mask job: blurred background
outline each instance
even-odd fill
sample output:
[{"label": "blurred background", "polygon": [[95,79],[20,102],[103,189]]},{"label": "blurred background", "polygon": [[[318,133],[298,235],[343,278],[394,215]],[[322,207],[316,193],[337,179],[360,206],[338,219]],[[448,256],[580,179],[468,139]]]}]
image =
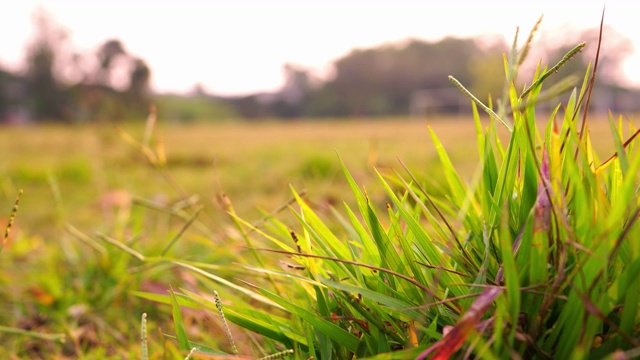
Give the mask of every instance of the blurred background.
[{"label": "blurred background", "polygon": [[[0,4],[0,122],[12,124],[42,122],[84,123],[89,122],[144,120],[151,104],[156,104],[160,118],[173,122],[254,120],[397,116],[421,118],[443,114],[462,114],[470,111],[469,101],[446,79],[451,74],[484,101],[490,93],[495,99],[502,90],[504,75],[502,56],[508,52],[518,27],[521,45],[540,16],[544,17],[521,81],[524,86],[539,62],[552,65],[580,41],[587,41],[587,48],[578,59],[562,69],[557,79],[574,74],[576,85],[581,81],[588,62],[594,58],[604,1],[444,1],[200,1],[47,1],[29,0]],[[596,111],[635,112],[639,110],[640,62],[640,33],[631,2],[613,0],[606,3],[605,32],[597,96],[592,107]]]}]

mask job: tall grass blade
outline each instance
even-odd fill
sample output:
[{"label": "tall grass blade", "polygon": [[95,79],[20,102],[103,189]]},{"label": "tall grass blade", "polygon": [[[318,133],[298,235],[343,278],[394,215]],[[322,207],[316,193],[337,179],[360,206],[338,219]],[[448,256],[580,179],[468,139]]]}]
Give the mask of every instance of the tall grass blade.
[{"label": "tall grass blade", "polygon": [[356,352],[359,342],[357,337],[336,325],[319,317],[315,314],[273,293],[259,288],[257,291],[286,309],[294,315],[298,316],[305,321],[314,327],[315,330],[327,336],[331,339],[351,352]]},{"label": "tall grass blade", "polygon": [[188,340],[179,305],[175,294],[172,288],[170,291],[170,298],[171,302],[173,319],[175,328],[178,347],[181,350],[185,351],[189,351],[192,349]]},{"label": "tall grass blade", "polygon": [[586,101],[584,106],[583,115],[581,126],[581,130],[580,134],[582,140],[582,135],[586,128],[586,124],[592,96],[596,78],[599,63],[602,40],[604,25],[604,17],[605,11],[603,7],[600,25],[598,38],[598,42],[593,71],[589,80],[586,96]]}]

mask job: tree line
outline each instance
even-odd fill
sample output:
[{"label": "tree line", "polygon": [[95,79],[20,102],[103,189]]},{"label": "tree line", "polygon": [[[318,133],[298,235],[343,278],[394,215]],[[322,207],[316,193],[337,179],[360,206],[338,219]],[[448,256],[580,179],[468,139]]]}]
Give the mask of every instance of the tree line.
[{"label": "tree line", "polygon": [[[102,43],[94,54],[82,54],[66,51],[66,34],[57,28],[45,14],[39,14],[36,23],[36,35],[26,54],[27,70],[23,75],[0,70],[0,119],[5,122],[30,121],[80,122],[143,119],[151,104],[157,105],[160,115],[176,121],[277,118],[290,119],[316,117],[364,117],[468,112],[468,100],[449,83],[447,75],[453,75],[474,93],[485,99],[499,95],[504,87],[503,54],[508,53],[510,46],[500,38],[489,43],[483,38],[447,38],[431,42],[413,39],[366,49],[356,49],[334,61],[332,77],[320,80],[310,71],[294,64],[284,65],[285,83],[278,91],[239,97],[221,97],[208,94],[199,87],[190,95],[155,95],[150,91],[151,68],[146,61],[128,52],[121,40],[111,39]],[[629,52],[630,45],[628,40],[609,29],[605,41],[608,45],[602,53],[600,67],[603,74],[598,84],[609,94],[602,106],[607,108],[637,105],[635,101],[623,101],[638,94],[623,87],[620,65]],[[592,51],[563,68],[557,80],[570,75],[583,75],[597,43],[597,32],[590,30],[568,37],[566,42],[551,41],[542,43],[532,58],[544,57],[548,63],[559,60],[570,47],[579,41],[588,41]],[[531,63],[531,74],[537,63]],[[573,80],[578,86],[579,76]]]},{"label": "tree line", "polygon": [[[289,65],[284,66],[285,84],[279,92],[271,94],[258,94],[230,100],[240,114],[246,118],[278,117],[284,118],[331,117],[359,117],[458,113],[471,110],[468,99],[449,82],[448,76],[452,75],[484,101],[495,100],[504,92],[504,56],[509,53],[511,46],[502,39],[448,37],[438,41],[429,42],[413,39],[366,49],[355,49],[333,63],[334,75],[325,81],[314,79],[312,73],[299,66]],[[576,33],[557,34],[555,39],[547,35],[533,45],[529,59],[524,65],[531,77],[517,80],[516,86],[525,86],[541,63],[551,67],[579,42],[587,42],[586,50],[564,66],[545,83],[548,89],[559,83],[570,84],[566,89],[580,85],[590,63],[594,60],[598,42],[599,29],[595,28]],[[632,46],[629,40],[611,28],[605,28],[598,70],[597,93],[602,95],[595,99],[593,108],[598,111],[640,111],[640,106],[636,100],[640,92],[625,85],[625,78],[621,69],[623,61],[631,52]],[[562,99],[558,96],[547,105],[554,106]]]},{"label": "tree line", "polygon": [[146,114],[153,95],[150,90],[151,68],[144,60],[128,52],[121,40],[111,39],[102,43],[94,54],[83,54],[68,50],[67,34],[53,23],[46,13],[40,12],[36,14],[34,40],[26,47],[26,71],[21,75],[0,69],[0,119],[5,122],[42,121],[71,122],[106,121],[116,119],[138,118]]}]

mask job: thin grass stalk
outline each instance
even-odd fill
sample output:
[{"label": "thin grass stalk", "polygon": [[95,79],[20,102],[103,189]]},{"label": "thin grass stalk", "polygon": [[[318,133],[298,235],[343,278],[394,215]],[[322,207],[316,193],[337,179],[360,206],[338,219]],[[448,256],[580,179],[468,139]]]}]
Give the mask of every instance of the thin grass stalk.
[{"label": "thin grass stalk", "polygon": [[145,124],[145,128],[141,145],[148,148],[150,147],[150,143],[153,132],[153,130],[157,120],[157,109],[155,105],[151,105],[149,109],[149,113]]},{"label": "thin grass stalk", "polygon": [[191,218],[184,224],[178,232],[165,247],[161,252],[161,256],[165,256],[167,252],[168,252],[184,233],[193,223],[197,218],[199,214],[202,209],[202,205],[195,210],[195,211]]},{"label": "thin grass stalk", "polygon": [[99,243],[94,239],[86,235],[72,225],[68,223],[64,225],[66,231],[73,236],[90,247],[94,249],[94,250],[102,255],[106,254],[107,250],[103,245]]},{"label": "thin grass stalk", "polygon": [[185,358],[185,360],[190,360],[193,355],[195,355],[198,350],[196,347],[192,347],[194,348],[191,348],[189,352]]},{"label": "thin grass stalk", "polygon": [[515,73],[517,73],[517,69],[522,65],[529,53],[534,36],[538,29],[543,19],[543,15],[541,15],[534,25],[530,32],[528,37],[521,51],[517,61],[515,65],[517,66]]},{"label": "thin grass stalk", "polygon": [[282,351],[270,355],[259,358],[258,360],[274,360],[283,358],[294,354],[294,350],[293,349],[290,349]]},{"label": "thin grass stalk", "polygon": [[142,355],[141,353],[142,360],[148,360],[148,350],[147,329],[147,314],[143,312],[141,319],[141,349]]},{"label": "thin grass stalk", "polygon": [[23,189],[20,189],[17,196],[11,211],[7,224],[5,229],[2,243],[0,245],[0,253],[1,253],[9,237],[19,206],[23,193]]},{"label": "thin grass stalk", "polygon": [[48,334],[25,330],[23,329],[4,326],[0,324],[0,333],[13,334],[11,335],[27,336],[36,339],[57,342],[61,343],[65,343],[67,338],[65,334]]},{"label": "thin grass stalk", "polygon": [[483,103],[461,84],[457,79],[450,75],[448,77],[451,82],[462,92],[474,102],[488,114],[499,121],[511,132],[513,131],[513,126],[509,124],[499,116],[490,108]]},{"label": "thin grass stalk", "polygon": [[97,233],[96,236],[104,241],[117,247],[136,258],[142,261],[146,261],[146,257],[145,256],[126,245],[121,242],[106,235],[101,233]]},{"label": "thin grass stalk", "polygon": [[225,317],[221,300],[217,291],[214,291],[214,295],[216,307],[218,310],[218,314],[221,320],[225,334],[226,335],[230,345],[232,348],[233,354],[237,355],[239,354],[234,340],[228,324]]},{"label": "thin grass stalk", "polygon": [[[596,53],[595,61],[592,74],[588,85],[586,101],[583,112],[582,124],[581,125],[580,140],[582,140],[583,133],[586,128],[587,118],[594,86],[599,62],[602,40],[603,31],[604,25],[604,17],[605,11],[603,7],[599,31],[597,50]],[[577,151],[576,154],[577,157]]]},{"label": "thin grass stalk", "polygon": [[527,95],[533,90],[539,87],[544,81],[547,78],[558,71],[561,67],[583,50],[587,43],[584,42],[579,44],[572,49],[555,65],[538,78],[534,83],[524,90],[522,94],[520,95],[520,99],[524,98]]}]

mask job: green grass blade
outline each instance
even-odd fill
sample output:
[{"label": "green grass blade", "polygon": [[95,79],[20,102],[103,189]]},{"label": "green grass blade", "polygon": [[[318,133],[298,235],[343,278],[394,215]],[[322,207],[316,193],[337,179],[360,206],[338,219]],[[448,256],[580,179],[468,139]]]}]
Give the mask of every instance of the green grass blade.
[{"label": "green grass blade", "polygon": [[[404,207],[402,202],[397,197],[382,176],[378,173],[379,180],[396,206],[400,215],[416,239],[417,243],[421,244],[425,252],[426,257],[430,264],[447,267],[450,266],[449,261],[445,258],[440,250],[434,244],[422,227],[416,220]],[[444,272],[441,274],[444,284],[456,284],[463,283],[463,281],[458,275],[448,272]],[[459,288],[457,289],[451,288],[452,292],[457,295],[462,295]]]},{"label": "green grass blade", "polygon": [[352,352],[356,352],[359,342],[357,337],[336,325],[293,303],[275,294],[263,289],[257,289],[259,293],[277,303],[291,313],[299,317],[313,326],[315,330],[320,332],[347,349]]},{"label": "green grass blade", "polygon": [[405,301],[364,287],[357,286],[341,283],[326,279],[320,279],[320,282],[333,289],[341,290],[361,295],[362,297],[370,300],[387,308],[395,313],[401,313],[417,320],[423,315],[419,311],[410,309],[420,304],[410,303]]},{"label": "green grass blade", "polygon": [[172,313],[178,346],[179,349],[188,351],[191,350],[190,344],[188,340],[181,313],[174,291],[171,288],[170,293],[170,297],[172,309]]},{"label": "green grass blade", "polygon": [[447,181],[451,194],[451,202],[461,207],[465,204],[469,204],[468,207],[461,209],[465,213],[461,214],[471,229],[480,229],[481,221],[476,211],[476,205],[472,198],[473,194],[467,189],[454,167],[444,147],[431,127],[428,127],[441,164],[443,168],[443,173]]},{"label": "green grass blade", "polygon": [[[502,259],[502,272],[506,286],[506,295],[508,303],[507,308],[508,308],[512,324],[517,323],[518,317],[520,310],[521,292],[519,282],[519,273],[516,267],[515,260],[515,255],[512,247],[513,243],[511,239],[510,229],[508,227],[508,212],[505,208],[503,212],[502,224],[499,230],[499,242]],[[512,343],[515,336],[516,327],[512,325],[509,336],[509,342]],[[496,279],[499,283],[502,279]]]},{"label": "green grass blade", "polygon": [[188,269],[209,279],[226,286],[255,300],[266,305],[273,306],[279,309],[279,305],[260,295],[243,287],[237,285],[219,276],[218,276],[185,262],[176,261],[172,261],[172,263],[178,266]]},{"label": "green grass blade", "polygon": [[[209,355],[215,358],[244,359],[239,357],[214,349],[202,344],[195,342],[189,342],[190,353],[197,352],[198,355],[202,355],[202,358],[208,358],[205,356]],[[177,338],[178,337],[166,334],[162,334],[167,338],[177,341]],[[197,356],[196,358],[201,358],[201,356]]]}]

